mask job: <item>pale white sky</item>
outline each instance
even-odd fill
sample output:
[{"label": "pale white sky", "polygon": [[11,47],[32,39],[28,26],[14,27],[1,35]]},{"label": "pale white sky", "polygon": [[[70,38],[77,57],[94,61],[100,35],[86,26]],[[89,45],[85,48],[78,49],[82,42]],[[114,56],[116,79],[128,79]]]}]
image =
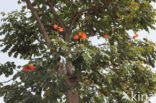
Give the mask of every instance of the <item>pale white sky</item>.
[{"label": "pale white sky", "polygon": [[[17,4],[17,0],[1,0],[0,3],[0,12],[5,11],[3,12],[8,12],[16,10],[16,9],[20,10],[20,6]],[[16,58],[8,57],[8,56],[5,52],[5,54],[0,51],[0,63],[5,63],[7,61],[13,61],[17,64],[19,65],[23,65],[27,63],[27,61],[21,60],[19,58],[15,59]],[[140,37],[137,39],[140,39],[146,37],[150,40],[151,40],[156,43],[156,31],[152,30],[150,30],[150,33],[148,33],[144,31],[142,31],[138,33]],[[103,42],[103,41],[102,39],[98,40],[95,38],[93,38],[96,43],[94,44],[99,43]],[[156,96],[152,98],[151,97],[151,102],[154,103],[156,103]],[[1,76],[0,79],[0,81],[3,81],[8,80],[3,76]],[[4,103],[3,100],[3,98],[0,98],[0,103]],[[153,3],[154,8],[156,8],[156,3]],[[130,30],[130,34],[133,35],[133,34]],[[156,68],[153,70],[156,71]],[[0,19],[2,18],[0,15]],[[0,23],[1,25],[1,20]]]}]

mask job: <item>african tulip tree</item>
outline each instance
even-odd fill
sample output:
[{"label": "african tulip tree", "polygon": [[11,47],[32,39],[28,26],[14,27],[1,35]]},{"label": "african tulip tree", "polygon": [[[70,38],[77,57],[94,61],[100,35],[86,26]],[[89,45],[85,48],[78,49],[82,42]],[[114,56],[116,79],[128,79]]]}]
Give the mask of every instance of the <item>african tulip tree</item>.
[{"label": "african tulip tree", "polygon": [[[8,62],[0,66],[0,74],[3,74],[7,76],[13,75],[11,84],[6,84],[1,81],[0,96],[4,96],[4,101],[7,103],[83,103],[104,103],[107,101],[110,103],[138,103],[145,101],[138,99],[138,93],[145,94],[149,97],[156,93],[156,75],[151,70],[155,65],[156,55],[155,44],[147,39],[145,38],[142,40],[136,38],[142,34],[135,34],[140,30],[144,30],[149,31],[149,28],[154,29],[155,17],[155,13],[153,8],[150,3],[155,1],[153,0],[19,0],[18,4],[22,4],[22,11],[14,11],[5,16],[5,12],[1,14],[4,15],[3,22],[0,28],[0,34],[4,37],[1,41],[2,51],[8,53],[9,56],[18,57],[29,61],[28,65],[22,65],[21,70],[12,75],[17,67],[14,63]],[[88,38],[95,36],[102,38],[105,42],[98,46],[94,46]],[[131,97],[133,92],[136,96],[132,99],[123,98],[123,92],[124,92]],[[134,37],[128,34],[129,29],[134,32]]]}]

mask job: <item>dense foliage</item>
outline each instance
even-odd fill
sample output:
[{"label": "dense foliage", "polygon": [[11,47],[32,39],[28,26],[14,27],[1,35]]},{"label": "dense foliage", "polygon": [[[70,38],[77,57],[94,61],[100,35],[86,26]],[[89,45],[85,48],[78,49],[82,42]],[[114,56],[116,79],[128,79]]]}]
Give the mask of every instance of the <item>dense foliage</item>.
[{"label": "dense foliage", "polygon": [[[135,35],[139,30],[144,30],[149,31],[149,28],[154,29],[155,19],[155,11],[150,3],[155,1],[153,0],[78,0],[19,0],[18,3],[23,5],[21,11],[14,11],[8,14],[0,13],[5,17],[2,19],[3,23],[0,27],[0,35],[5,37],[0,40],[2,51],[10,56],[16,57],[20,56],[21,59],[29,60],[28,65],[21,65],[24,67],[29,67],[13,74],[17,68],[17,67],[14,63],[10,62],[0,65],[0,75],[5,74],[6,77],[13,75],[12,83],[8,84],[0,82],[0,96],[4,97],[4,101],[8,103],[73,103],[138,103],[145,102],[146,96],[143,100],[137,99],[140,94],[150,97],[156,93],[156,76],[151,69],[155,67],[156,55],[156,44],[145,38],[142,40],[136,38],[142,34]],[[104,42],[97,46],[93,45],[90,39],[92,37],[103,38]],[[132,93],[136,94],[135,98],[129,99],[123,98],[123,92],[131,97]],[[129,29],[134,32],[134,37],[128,34]]]}]

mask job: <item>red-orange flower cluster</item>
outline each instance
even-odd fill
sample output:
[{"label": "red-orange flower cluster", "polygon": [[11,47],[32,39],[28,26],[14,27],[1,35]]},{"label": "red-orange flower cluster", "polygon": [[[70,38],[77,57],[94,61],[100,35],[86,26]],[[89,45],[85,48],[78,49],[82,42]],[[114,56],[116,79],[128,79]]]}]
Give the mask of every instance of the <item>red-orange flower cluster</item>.
[{"label": "red-orange flower cluster", "polygon": [[53,27],[54,29],[58,29],[58,25],[54,24],[56,25],[53,25]]},{"label": "red-orange flower cluster", "polygon": [[134,39],[138,37],[140,35],[136,34],[134,35],[136,36],[133,36]]},{"label": "red-orange flower cluster", "polygon": [[35,69],[34,65],[27,65],[29,66],[24,66],[23,68],[27,73],[29,68],[30,69],[33,71]]},{"label": "red-orange flower cluster", "polygon": [[63,32],[63,28],[59,27],[59,32]]},{"label": "red-orange flower cluster", "polygon": [[75,34],[74,39],[79,39],[79,37],[80,36],[76,35]]},{"label": "red-orange flower cluster", "polygon": [[59,32],[63,32],[64,31],[62,27],[58,27],[58,25],[54,24],[53,27],[54,29],[58,29]]},{"label": "red-orange flower cluster", "polygon": [[87,37],[85,33],[81,32],[78,33],[78,34],[74,36],[75,41],[76,40],[80,38],[84,39],[85,41],[86,37]]},{"label": "red-orange flower cluster", "polygon": [[104,36],[105,39],[108,39],[108,35],[106,33]]},{"label": "red-orange flower cluster", "polygon": [[27,67],[23,67],[23,68],[27,73],[28,69]]}]

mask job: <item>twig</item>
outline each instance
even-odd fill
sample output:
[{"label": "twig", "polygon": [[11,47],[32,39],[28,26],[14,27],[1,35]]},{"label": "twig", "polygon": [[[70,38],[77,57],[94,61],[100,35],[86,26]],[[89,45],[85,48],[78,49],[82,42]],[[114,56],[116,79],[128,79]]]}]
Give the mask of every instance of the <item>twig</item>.
[{"label": "twig", "polygon": [[11,81],[12,80],[14,79],[10,79],[10,80],[2,82],[0,82],[0,84],[7,83]]}]

